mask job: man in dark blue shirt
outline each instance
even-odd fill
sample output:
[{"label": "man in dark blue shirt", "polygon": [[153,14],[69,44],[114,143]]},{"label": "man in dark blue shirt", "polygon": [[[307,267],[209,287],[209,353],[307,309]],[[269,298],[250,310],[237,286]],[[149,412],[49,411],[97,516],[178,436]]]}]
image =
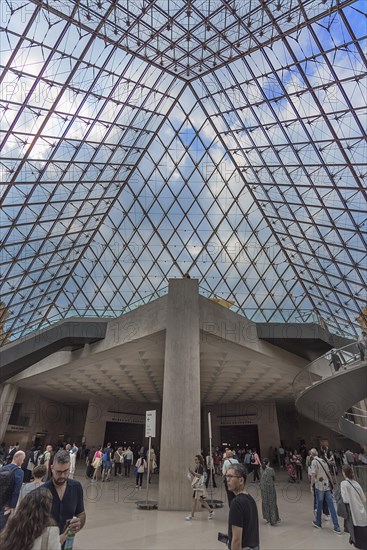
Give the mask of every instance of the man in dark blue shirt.
[{"label": "man in dark blue shirt", "polygon": [[68,479],[70,468],[70,456],[67,451],[61,450],[56,453],[51,469],[53,477],[42,486],[47,488],[51,491],[53,499],[51,514],[53,518],[59,526],[61,544],[65,541],[68,529],[75,533],[79,532],[83,527],[86,520],[86,516],[84,508],[83,491],[81,484],[77,481],[72,479]]},{"label": "man in dark blue shirt", "polygon": [[21,466],[24,461],[25,457],[25,453],[22,451],[17,451],[13,456],[12,462],[0,469],[2,472],[9,471],[12,473],[13,478],[11,482],[11,488],[9,493],[9,497],[6,503],[0,510],[0,531],[4,528],[7,522],[9,517],[14,513],[17,503],[24,476],[24,472],[21,468]]}]

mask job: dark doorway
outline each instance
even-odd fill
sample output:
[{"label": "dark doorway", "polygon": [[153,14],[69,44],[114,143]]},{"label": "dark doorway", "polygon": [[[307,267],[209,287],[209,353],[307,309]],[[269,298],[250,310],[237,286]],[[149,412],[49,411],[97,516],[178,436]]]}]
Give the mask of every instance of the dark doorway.
[{"label": "dark doorway", "polygon": [[245,448],[247,446],[251,448],[251,449],[255,448],[260,452],[259,444],[258,429],[258,425],[238,425],[234,426],[221,426],[221,442],[224,447],[229,447],[234,450],[235,449]]},{"label": "dark doorway", "polygon": [[107,444],[107,442],[111,442],[113,445],[116,441],[118,445],[125,446],[138,446],[143,445],[144,439],[144,424],[138,424],[115,422],[106,422],[106,428],[105,433],[104,444]]}]

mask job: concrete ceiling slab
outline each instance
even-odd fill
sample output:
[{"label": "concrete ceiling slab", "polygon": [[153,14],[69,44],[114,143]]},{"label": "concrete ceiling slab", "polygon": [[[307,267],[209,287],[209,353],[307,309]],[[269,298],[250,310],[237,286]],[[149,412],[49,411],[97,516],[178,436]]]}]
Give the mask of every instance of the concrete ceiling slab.
[{"label": "concrete ceiling slab", "polygon": [[[163,390],[165,339],[165,330],[157,333],[97,354],[90,354],[52,369],[52,355],[43,369],[37,369],[35,365],[12,379],[20,387],[36,391],[52,399],[68,402],[87,401],[92,398],[102,399],[106,398],[149,403],[161,403]],[[292,381],[299,368],[280,359],[271,359],[256,351],[244,348],[236,343],[224,341],[201,341],[200,346],[201,374],[201,396],[203,404],[218,404],[260,399],[293,400]]]}]

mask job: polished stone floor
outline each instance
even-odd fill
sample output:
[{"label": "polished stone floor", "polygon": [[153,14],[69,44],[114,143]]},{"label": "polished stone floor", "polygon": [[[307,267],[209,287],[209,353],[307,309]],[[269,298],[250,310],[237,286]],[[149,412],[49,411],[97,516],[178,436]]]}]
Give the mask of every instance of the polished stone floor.
[{"label": "polished stone floor", "polygon": [[[216,510],[214,519],[209,521],[205,510],[195,515],[195,520],[191,522],[185,521],[185,512],[168,512],[155,510],[145,511],[137,509],[136,500],[147,500],[146,484],[141,491],[136,490],[132,479],[113,477],[110,483],[92,483],[85,479],[83,468],[77,468],[80,474],[74,477],[82,482],[84,488],[87,523],[83,530],[77,535],[74,546],[74,550],[115,550],[119,549],[134,550],[225,550],[225,545],[217,540],[218,531],[227,532],[228,508],[222,486],[214,491],[213,498],[223,500],[224,507]],[[307,481],[300,484],[289,484],[285,472],[278,472],[277,479],[278,506],[282,522],[276,527],[267,526],[261,516],[261,501],[258,485],[249,484],[248,489],[258,503],[260,523],[260,550],[335,550],[353,548],[348,541],[349,537],[346,533],[340,536],[333,533],[332,521],[324,522],[322,531],[313,527],[312,499]],[[149,487],[149,500],[157,500],[158,476],[153,476],[152,483]]]}]

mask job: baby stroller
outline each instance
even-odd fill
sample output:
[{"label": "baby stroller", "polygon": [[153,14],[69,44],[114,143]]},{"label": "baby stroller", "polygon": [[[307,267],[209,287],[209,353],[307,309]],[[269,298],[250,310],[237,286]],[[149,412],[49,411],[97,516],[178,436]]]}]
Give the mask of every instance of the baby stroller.
[{"label": "baby stroller", "polygon": [[289,477],[289,481],[292,483],[296,482],[297,477],[296,470],[294,464],[290,463],[287,466],[287,470]]}]

